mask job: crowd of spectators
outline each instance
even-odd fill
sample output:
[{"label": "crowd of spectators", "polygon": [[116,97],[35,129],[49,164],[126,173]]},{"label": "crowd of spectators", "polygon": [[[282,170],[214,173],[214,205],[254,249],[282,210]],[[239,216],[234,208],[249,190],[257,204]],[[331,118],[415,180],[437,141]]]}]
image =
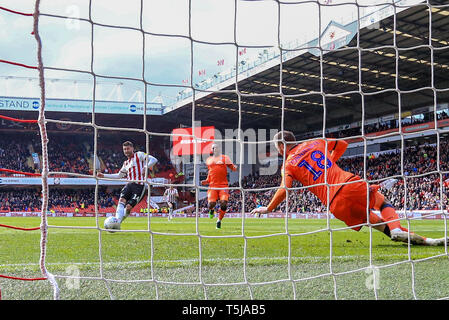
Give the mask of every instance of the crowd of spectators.
[{"label": "crowd of spectators", "polygon": [[[449,178],[448,174],[440,173],[449,171],[449,141],[441,139],[438,149],[435,144],[408,145],[402,153],[398,150],[369,156],[365,160],[362,156],[341,158],[337,163],[342,169],[356,174],[376,184],[389,177],[396,177],[400,181],[389,191],[383,190],[384,194],[397,209],[422,210],[439,209],[442,201],[443,208],[447,208],[447,184],[443,184],[440,178],[445,181]],[[231,190],[228,208],[230,212],[241,212],[244,204],[244,211],[248,212],[258,205],[267,205],[281,181],[279,170],[275,175],[265,176],[256,174],[245,176],[241,182],[244,194],[239,189]],[[91,151],[86,141],[74,139],[68,141],[61,137],[50,137],[49,150],[50,170],[90,174],[88,159],[91,157]],[[31,153],[29,145],[19,138],[0,139],[0,167],[13,169],[32,173],[35,169],[29,166]],[[36,189],[13,189],[0,191],[0,206],[1,210],[22,211],[40,209],[40,192]],[[75,207],[94,205],[94,189],[90,188],[74,189],[52,188],[48,206]],[[299,189],[290,192],[288,204],[290,212],[324,212],[327,210],[314,195],[306,189]],[[98,155],[103,161],[107,173],[117,172],[123,164],[124,157],[119,143],[114,149],[99,144]],[[98,199],[100,208],[113,206],[115,194],[102,190]],[[162,153],[155,150],[153,154],[159,160],[157,171],[162,171],[171,168],[170,160]],[[28,139],[36,152],[40,153],[40,138]],[[200,203],[200,209],[207,212],[207,200],[203,199]],[[240,188],[239,182],[229,187]],[[278,209],[285,210],[286,201]],[[254,192],[250,189],[263,189]],[[436,163],[439,155],[440,163]],[[298,183],[294,187],[302,187]]]},{"label": "crowd of spectators", "polygon": [[6,169],[11,169],[24,172],[34,172],[34,168],[28,164],[28,156],[32,156],[22,140],[14,138],[8,138],[1,136],[0,143],[0,167]]},{"label": "crowd of spectators", "polygon": [[0,193],[0,210],[3,211],[21,212],[24,211],[33,211],[40,210],[41,204],[41,195],[37,190],[33,189],[14,189],[12,190],[2,190]]},{"label": "crowd of spectators", "polygon": [[[88,175],[92,174],[92,167],[90,163],[93,159],[93,141],[86,136],[60,135],[49,135],[49,141],[47,145],[48,150],[49,172],[71,173]],[[19,135],[12,139],[10,136],[2,136],[0,140],[0,168],[15,170],[22,172],[39,173],[42,159],[42,149],[40,137],[36,135]],[[118,142],[112,145],[108,144],[98,144],[97,151],[99,157],[104,165],[104,173],[116,173],[122,166],[125,160],[120,140]],[[157,158],[158,162],[155,167],[154,173],[169,171],[173,168],[167,156],[162,151],[152,151],[151,154]],[[39,164],[34,164],[32,157],[32,153],[36,153],[39,157]]]},{"label": "crowd of spectators", "polygon": [[[41,144],[39,136],[22,135],[24,136],[17,135],[13,138],[2,135],[0,142],[0,168],[30,173],[39,173],[42,159]],[[83,143],[79,143],[78,139],[74,137],[67,139],[63,136],[53,135],[49,137],[48,149],[49,165],[49,171],[52,171],[85,174],[89,174],[88,152]],[[39,158],[39,162],[35,163],[31,153],[36,153]]]},{"label": "crowd of spectators", "polygon": [[[92,171],[89,162],[92,162],[93,143],[88,136],[60,135],[49,135],[48,147],[49,167],[50,172],[73,173],[91,175]],[[9,169],[24,172],[37,173],[41,172],[38,164],[35,168],[31,153],[38,153],[41,162],[41,141],[39,135],[23,134],[18,133],[14,138],[4,136],[0,141],[0,168]],[[38,188],[26,188],[16,189],[12,188],[0,190],[0,211],[41,211],[41,194]],[[83,209],[93,205],[95,200],[95,189],[90,186],[82,189],[51,188],[49,196],[49,210],[59,207],[64,208],[76,208]],[[97,147],[99,157],[104,165],[104,173],[117,173],[125,160],[120,139],[116,139],[116,143],[99,143]],[[119,190],[111,192],[100,187],[98,201],[99,208],[109,208],[115,205]],[[160,151],[151,153],[159,160],[153,173],[157,174],[173,168],[164,153]],[[152,195],[162,192],[157,188],[152,190]],[[8,176],[12,174],[3,172],[1,174]]]},{"label": "crowd of spectators", "polygon": [[74,173],[85,174],[90,174],[91,170],[88,161],[89,154],[85,147],[83,143],[79,143],[71,141],[67,142],[61,141],[55,141],[55,143],[49,143],[48,150],[49,166],[49,170],[53,171]]}]

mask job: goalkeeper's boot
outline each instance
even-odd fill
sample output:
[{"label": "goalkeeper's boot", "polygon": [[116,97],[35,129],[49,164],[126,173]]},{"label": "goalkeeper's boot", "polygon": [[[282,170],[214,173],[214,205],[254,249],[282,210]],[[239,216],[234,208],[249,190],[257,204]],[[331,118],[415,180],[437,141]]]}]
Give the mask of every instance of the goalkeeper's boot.
[{"label": "goalkeeper's boot", "polygon": [[213,210],[209,210],[209,218],[212,219],[214,218],[214,210],[212,209]]},{"label": "goalkeeper's boot", "polygon": [[410,243],[414,245],[428,245],[427,243],[427,239],[412,232],[408,232],[407,229],[401,227],[401,229],[396,229],[391,231],[391,240],[395,241],[400,242],[408,243],[410,238]]},{"label": "goalkeeper's boot", "polygon": [[216,229],[221,229],[221,220],[217,220],[216,225]]},{"label": "goalkeeper's boot", "polygon": [[449,245],[449,236],[448,238],[444,238],[445,237],[436,239],[428,238],[426,240],[426,244],[430,246],[444,246],[445,244]]},{"label": "goalkeeper's boot", "polygon": [[381,184],[380,182],[380,187],[385,188],[383,189],[389,190],[396,184],[398,180],[393,178],[385,180]]}]

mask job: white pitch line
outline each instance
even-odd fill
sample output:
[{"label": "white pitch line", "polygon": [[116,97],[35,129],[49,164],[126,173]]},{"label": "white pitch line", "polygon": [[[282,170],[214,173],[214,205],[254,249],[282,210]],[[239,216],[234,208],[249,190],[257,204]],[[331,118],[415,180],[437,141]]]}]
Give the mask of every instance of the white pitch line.
[{"label": "white pitch line", "polygon": [[[329,257],[305,256],[303,257],[291,257],[292,260],[305,261],[312,260],[312,262],[325,261],[329,261]],[[46,266],[71,265],[99,265],[99,262],[62,262],[58,263],[47,263]],[[198,259],[188,259],[168,260],[163,259],[159,260],[153,260],[153,263],[189,263],[198,262]],[[148,261],[136,261],[114,262],[103,262],[103,265],[122,265],[143,264],[152,263],[149,259]],[[211,258],[209,259],[203,259],[202,262],[229,262],[242,261],[243,263],[244,258]],[[247,257],[246,261],[257,260],[288,260],[288,257]],[[333,259],[342,260],[346,259],[363,258],[369,258],[368,254],[365,256],[357,255],[346,255],[342,256],[334,256]],[[24,267],[29,266],[38,265],[38,263],[24,263],[22,264],[1,264],[0,267]],[[390,254],[378,255],[373,258],[379,258],[399,256],[408,256],[405,252],[404,254]]]}]

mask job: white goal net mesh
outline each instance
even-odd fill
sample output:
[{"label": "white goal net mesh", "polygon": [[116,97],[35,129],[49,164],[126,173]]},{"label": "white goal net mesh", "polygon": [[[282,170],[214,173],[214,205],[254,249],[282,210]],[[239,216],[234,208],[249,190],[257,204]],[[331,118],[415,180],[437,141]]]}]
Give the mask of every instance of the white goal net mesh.
[{"label": "white goal net mesh", "polygon": [[[449,5],[437,1],[401,0],[230,1],[205,4],[195,0],[183,2],[169,1],[174,11],[178,5],[184,14],[181,33],[174,25],[166,31],[156,25],[159,1],[132,1],[133,12],[124,9],[123,16],[135,14],[131,25],[106,19],[110,11],[100,13],[95,0],[55,13],[44,1],[36,0],[33,18],[40,92],[39,125],[42,144],[42,194],[40,268],[43,276],[50,281],[54,299],[91,298],[129,299],[387,299],[443,299],[449,297],[447,286],[447,245],[436,248],[418,248],[410,244],[398,245],[370,227],[358,232],[335,220],[329,209],[312,196],[308,186],[295,185],[288,192],[287,199],[269,219],[256,219],[248,213],[258,205],[266,205],[281,181],[277,158],[275,171],[260,175],[266,167],[250,163],[256,172],[247,169],[248,150],[273,150],[273,131],[288,130],[297,133],[297,139],[329,138],[351,141],[351,147],[339,163],[342,169],[352,172],[368,182],[378,184],[390,177],[399,182],[385,194],[399,214],[402,226],[414,232],[447,238],[447,187],[448,171],[446,110],[448,43],[447,34]],[[208,188],[200,184],[202,157],[192,156],[190,179],[175,185],[179,190],[189,190],[194,195],[193,218],[176,218],[172,226],[152,215],[150,200],[154,190],[172,185],[169,180],[153,180],[147,174],[143,181],[148,188],[144,229],[129,216],[120,231],[110,234],[103,227],[104,216],[100,214],[101,184],[113,180],[97,177],[99,162],[93,161],[93,174],[50,171],[46,125],[53,124],[89,128],[93,134],[92,153],[95,159],[101,154],[99,138],[102,134],[118,132],[141,136],[145,142],[142,151],[152,155],[154,137],[175,140],[172,129],[159,130],[158,118],[184,109],[179,115],[185,127],[189,124],[193,132],[207,122],[232,124],[230,137],[222,130],[221,138],[207,139],[190,134],[195,142],[217,142],[238,166],[222,230],[215,231],[215,221],[207,218],[207,203],[201,196]],[[61,174],[76,178],[95,178],[95,224],[75,225],[59,220],[53,224],[48,222],[48,201],[53,195],[47,179]],[[63,120],[46,116],[46,89],[52,74],[89,79],[91,104],[87,121]],[[98,82],[116,80],[142,89],[141,119],[136,126],[123,115],[123,127],[110,126],[104,118],[98,121],[98,109],[103,108]],[[46,65],[46,45],[50,42],[52,25],[56,28],[63,25],[70,30],[80,25],[89,37],[83,52],[68,52],[59,65]],[[149,116],[154,96],[163,90],[178,91],[160,115]],[[231,65],[228,70],[209,76],[200,60],[226,50],[226,56],[215,61],[216,66]],[[58,246],[95,259],[91,261],[80,258],[73,252],[74,260],[58,261],[55,256]],[[125,47],[113,68],[104,74],[101,63],[121,46]],[[223,6],[223,12],[232,11],[232,21],[220,21],[220,13],[208,18],[206,6]],[[218,40],[202,35],[195,19],[209,21]],[[81,245],[64,243],[64,234],[77,233]],[[248,134],[252,128],[256,133],[260,126],[269,132],[253,140]],[[152,56],[163,51],[165,68],[159,68]],[[84,233],[96,234],[96,242],[85,248]],[[185,56],[174,61],[168,58],[177,50],[184,50]],[[416,116],[412,109],[418,106],[427,108]],[[131,72],[125,72],[128,60],[133,60]],[[273,16],[271,21],[260,21],[266,14]],[[441,277],[428,276],[434,269]],[[49,290],[45,285],[36,285],[36,289]]]}]

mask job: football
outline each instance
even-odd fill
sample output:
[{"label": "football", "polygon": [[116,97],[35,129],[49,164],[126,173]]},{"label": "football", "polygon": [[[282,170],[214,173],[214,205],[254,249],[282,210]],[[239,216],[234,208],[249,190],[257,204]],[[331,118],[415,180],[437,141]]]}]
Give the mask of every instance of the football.
[{"label": "football", "polygon": [[[120,230],[120,223],[116,217],[114,216],[109,216],[104,222],[104,228],[110,230]],[[109,231],[112,232],[114,231]]]}]

